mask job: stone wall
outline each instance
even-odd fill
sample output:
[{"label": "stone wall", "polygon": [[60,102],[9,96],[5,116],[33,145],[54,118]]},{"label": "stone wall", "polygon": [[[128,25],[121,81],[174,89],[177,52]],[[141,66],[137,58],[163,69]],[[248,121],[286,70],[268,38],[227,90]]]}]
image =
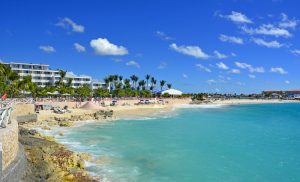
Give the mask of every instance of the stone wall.
[{"label": "stone wall", "polygon": [[11,117],[11,124],[8,124],[6,128],[0,128],[0,143],[2,143],[2,170],[5,170],[8,165],[14,160],[17,154],[19,149],[18,134],[18,124],[15,118]]}]

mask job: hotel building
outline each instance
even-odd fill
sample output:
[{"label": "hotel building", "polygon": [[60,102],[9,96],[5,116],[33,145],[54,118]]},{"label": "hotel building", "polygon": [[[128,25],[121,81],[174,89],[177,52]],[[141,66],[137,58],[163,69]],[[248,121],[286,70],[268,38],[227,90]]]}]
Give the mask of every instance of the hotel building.
[{"label": "hotel building", "polygon": [[[60,77],[59,70],[53,70],[49,68],[49,65],[43,64],[21,63],[9,62],[11,63],[3,63],[1,64],[9,65],[13,71],[15,71],[20,77],[22,80],[22,77],[30,75],[32,78],[32,82],[36,83],[37,85],[41,87],[50,86],[55,86],[55,83],[60,80]],[[66,84],[70,78],[74,81],[72,81],[72,86],[73,88],[77,88],[85,85],[89,85],[91,89],[103,88],[105,87],[105,83],[95,80],[93,80],[90,76],[82,75],[76,75],[72,72],[67,72],[64,81]]]}]

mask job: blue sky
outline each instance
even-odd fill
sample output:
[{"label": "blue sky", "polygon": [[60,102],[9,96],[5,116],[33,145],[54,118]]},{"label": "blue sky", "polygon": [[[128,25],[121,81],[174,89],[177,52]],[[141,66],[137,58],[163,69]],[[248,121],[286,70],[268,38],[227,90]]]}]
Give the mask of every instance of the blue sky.
[{"label": "blue sky", "polygon": [[96,79],[100,79],[109,74],[120,74],[126,77],[136,73],[140,78],[149,73],[159,80],[163,79],[173,84],[173,87],[188,92],[195,92],[250,93],[270,89],[300,89],[300,52],[299,31],[300,15],[298,10],[300,3],[292,0],[236,0],[220,1],[172,0],[127,1],[123,0],[95,1],[21,1],[8,0],[0,2],[0,60],[7,62],[19,62],[42,63],[50,64],[53,69],[61,68],[79,74],[89,75]]}]

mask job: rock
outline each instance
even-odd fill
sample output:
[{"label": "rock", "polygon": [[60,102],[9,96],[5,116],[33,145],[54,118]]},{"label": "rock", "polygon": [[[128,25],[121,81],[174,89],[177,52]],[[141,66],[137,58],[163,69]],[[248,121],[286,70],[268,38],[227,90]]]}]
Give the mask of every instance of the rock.
[{"label": "rock", "polygon": [[85,168],[85,164],[84,160],[79,160],[77,164],[77,165],[80,169],[84,169]]},{"label": "rock", "polygon": [[44,139],[48,141],[53,141],[51,142],[55,141],[55,138],[52,136],[45,136]]},{"label": "rock", "polygon": [[32,129],[31,130],[30,129],[28,133],[31,135],[34,135],[38,133],[36,130]]},{"label": "rock", "polygon": [[69,174],[65,176],[64,179],[67,180],[72,180],[76,177],[72,174]]},{"label": "rock", "polygon": [[69,127],[73,125],[73,123],[68,121],[62,121],[58,123],[60,127]]},{"label": "rock", "polygon": [[79,159],[80,158],[87,161],[90,160],[92,159],[90,158],[92,158],[90,154],[84,153],[78,154],[79,155]]},{"label": "rock", "polygon": [[64,134],[64,132],[60,131],[59,134],[61,136],[65,135]]},{"label": "rock", "polygon": [[52,129],[48,126],[43,126],[42,129],[45,130],[50,130]]}]

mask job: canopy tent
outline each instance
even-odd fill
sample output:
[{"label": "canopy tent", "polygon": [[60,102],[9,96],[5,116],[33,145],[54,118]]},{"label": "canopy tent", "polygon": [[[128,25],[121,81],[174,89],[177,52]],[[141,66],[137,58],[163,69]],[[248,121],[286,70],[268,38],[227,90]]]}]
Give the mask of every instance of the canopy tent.
[{"label": "canopy tent", "polygon": [[178,90],[174,89],[169,89],[164,91],[163,90],[162,95],[165,94],[174,95],[172,96],[178,95],[182,95],[182,92]]}]

